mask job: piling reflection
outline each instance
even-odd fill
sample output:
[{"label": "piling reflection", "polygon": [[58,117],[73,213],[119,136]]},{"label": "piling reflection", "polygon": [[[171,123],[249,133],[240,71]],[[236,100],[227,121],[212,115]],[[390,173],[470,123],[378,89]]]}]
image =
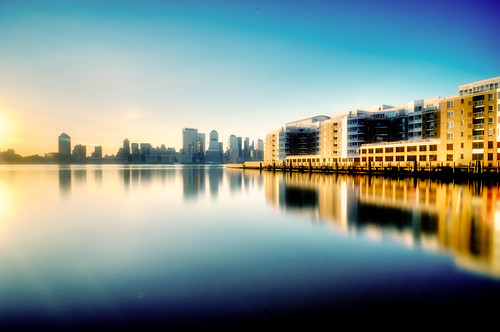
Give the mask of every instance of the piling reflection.
[{"label": "piling reflection", "polygon": [[265,172],[261,174],[265,181],[265,194],[268,201],[281,210],[299,211],[303,215],[307,215],[311,221],[319,220],[330,223],[333,228],[353,234],[358,233],[381,240],[388,237],[401,242],[410,247],[421,247],[427,250],[451,253],[458,265],[472,271],[500,277],[500,185],[484,185],[480,183],[463,184],[445,183],[430,180],[398,179],[375,177],[297,173],[289,174]]}]

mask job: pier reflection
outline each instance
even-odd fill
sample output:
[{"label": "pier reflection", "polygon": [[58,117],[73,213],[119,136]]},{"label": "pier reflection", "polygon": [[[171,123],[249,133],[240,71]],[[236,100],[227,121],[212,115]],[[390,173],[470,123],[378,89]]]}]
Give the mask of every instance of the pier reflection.
[{"label": "pier reflection", "polygon": [[420,247],[426,250],[449,253],[454,256],[457,265],[472,271],[500,278],[500,186],[496,184],[485,185],[481,183],[459,184],[407,178],[395,179],[380,177],[314,174],[302,173],[281,173],[263,172],[266,199],[278,209],[297,212],[314,222],[327,222],[336,229],[353,234],[360,234],[381,240],[390,239],[399,241],[410,247]]}]

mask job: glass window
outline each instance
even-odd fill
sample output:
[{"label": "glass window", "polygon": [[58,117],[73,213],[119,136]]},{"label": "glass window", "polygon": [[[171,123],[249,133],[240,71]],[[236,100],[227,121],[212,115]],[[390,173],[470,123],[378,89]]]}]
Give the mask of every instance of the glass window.
[{"label": "glass window", "polygon": [[447,144],[447,150],[453,150],[453,144]]}]

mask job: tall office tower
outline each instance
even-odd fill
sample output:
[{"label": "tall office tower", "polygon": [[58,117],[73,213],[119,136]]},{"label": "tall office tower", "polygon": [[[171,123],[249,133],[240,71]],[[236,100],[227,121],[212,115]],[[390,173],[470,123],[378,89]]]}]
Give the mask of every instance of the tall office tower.
[{"label": "tall office tower", "polygon": [[198,134],[197,129],[187,128],[183,128],[183,145],[182,158],[182,162],[187,163],[193,163],[195,160],[195,154],[197,149],[198,143]]},{"label": "tall office tower", "polygon": [[128,157],[130,154],[130,142],[127,138],[123,140],[123,152],[125,157]]},{"label": "tall office tower", "polygon": [[243,156],[244,160],[248,160],[249,158],[249,138],[247,137],[245,137],[244,141],[243,152]]},{"label": "tall office tower", "polygon": [[263,161],[264,159],[264,143],[262,139],[258,139],[257,144],[256,160],[259,161]]},{"label": "tall office tower", "polygon": [[94,151],[91,156],[93,157],[91,158],[101,159],[102,157],[102,146],[95,146]]},{"label": "tall office tower", "polygon": [[78,144],[79,145],[75,145],[72,155],[73,155],[73,159],[76,161],[81,162],[86,160],[86,146]]},{"label": "tall office tower", "polygon": [[219,151],[218,133],[216,130],[212,130],[210,133],[209,149],[207,150],[215,151]]},{"label": "tall office tower", "polygon": [[209,137],[210,137],[208,150],[206,152],[206,162],[213,163],[220,163],[222,160],[222,150],[218,141],[218,135],[217,131],[213,130],[210,133]]},{"label": "tall office tower", "polygon": [[[205,133],[199,133],[197,134],[198,140],[198,147],[197,152],[202,155],[204,156],[206,148],[206,142],[205,137],[206,137]],[[201,145],[200,143],[201,141]]]},{"label": "tall office tower", "polygon": [[238,145],[238,151],[239,157],[242,157],[243,156],[242,145],[242,137],[237,137]]},{"label": "tall office tower", "polygon": [[65,162],[66,162],[70,161],[71,157],[71,140],[70,136],[65,133],[62,133],[58,138],[58,144],[59,160]]},{"label": "tall office tower", "polygon": [[230,135],[228,143],[229,155],[229,162],[237,162],[239,158],[240,148],[239,142],[241,142],[241,138],[238,139],[235,135]]}]

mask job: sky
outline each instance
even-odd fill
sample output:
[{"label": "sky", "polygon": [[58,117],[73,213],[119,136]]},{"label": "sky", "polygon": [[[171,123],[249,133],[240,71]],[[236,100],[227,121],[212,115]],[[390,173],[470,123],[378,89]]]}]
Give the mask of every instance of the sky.
[{"label": "sky", "polygon": [[196,128],[207,135],[215,128],[226,149],[229,134],[263,140],[267,132],[288,122],[318,115],[330,115],[380,104],[395,105],[419,99],[457,94],[459,85],[500,76],[500,39],[498,35],[499,4],[494,1],[333,1],[234,0],[230,1],[147,1],[48,1],[0,0],[0,152],[12,147],[20,155],[42,154],[57,151],[57,138],[63,131],[71,136],[72,144],[86,144],[88,154],[93,151],[92,145],[102,145],[104,154],[115,154],[125,138],[133,142],[182,148],[182,128]]}]

